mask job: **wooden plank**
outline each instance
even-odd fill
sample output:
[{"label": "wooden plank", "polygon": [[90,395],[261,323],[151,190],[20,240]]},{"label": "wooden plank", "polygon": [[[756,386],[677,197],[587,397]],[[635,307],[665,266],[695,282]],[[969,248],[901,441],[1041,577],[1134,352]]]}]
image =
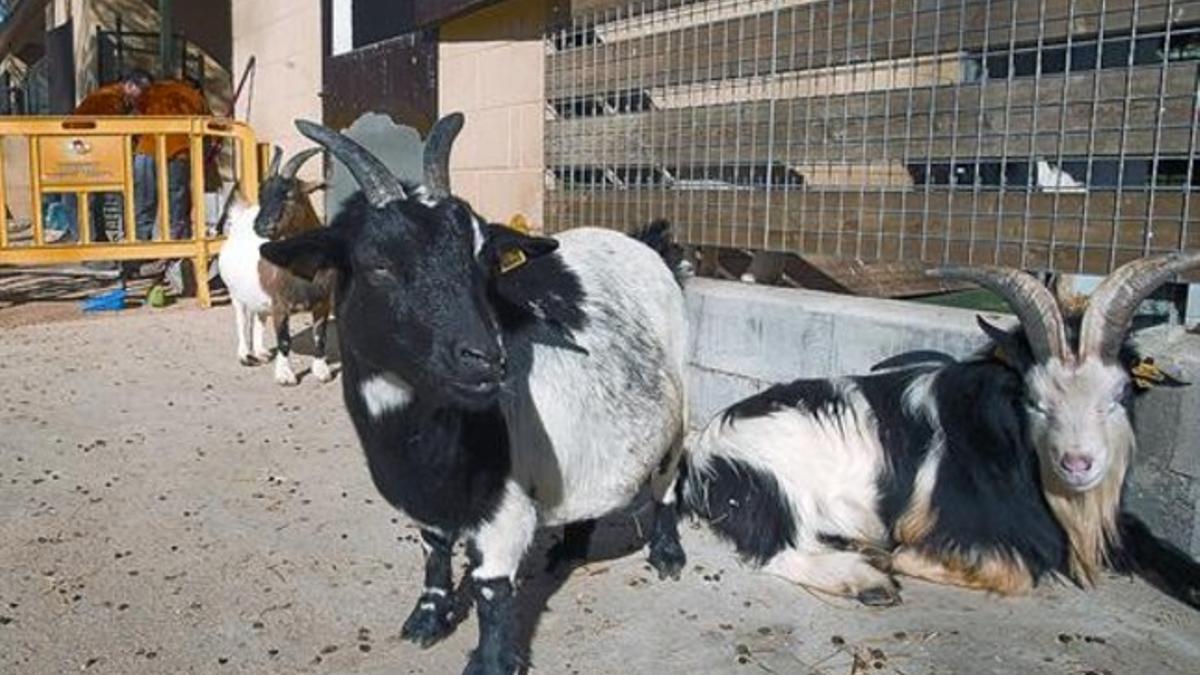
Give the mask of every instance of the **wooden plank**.
[{"label": "wooden plank", "polygon": [[873,192],[798,190],[768,192],[761,190],[549,190],[546,197],[547,228],[552,232],[586,224],[628,230],[659,217],[673,222],[678,240],[692,245],[749,248],[872,261],[922,261],[940,263],[992,263],[1093,274],[1106,274],[1114,257],[1116,264],[1145,255],[1182,249],[1200,250],[1200,215],[1192,204],[1188,222],[1183,222],[1184,198],[1183,194],[1098,191],[1083,194],[1007,193],[946,190]]},{"label": "wooden plank", "polygon": [[777,16],[770,12],[657,33],[631,32],[631,38],[549,54],[547,62],[547,96],[554,98],[636,87],[677,85],[708,80],[751,76],[952,52],[989,52],[992,56],[1012,47],[1036,44],[1039,39],[1048,42],[1095,35],[1103,22],[1106,34],[1119,34],[1135,25],[1146,30],[1167,25],[1169,10],[1176,26],[1200,21],[1200,2],[1156,0],[1074,0],[1059,0],[999,2],[950,0],[926,3],[913,0],[876,0],[872,2],[820,2],[782,8]]},{"label": "wooden plank", "polygon": [[[1164,153],[1188,153],[1195,107],[1196,63],[1171,64],[1164,73],[1157,67],[1045,76],[1038,83],[1031,79],[851,95],[767,101],[598,117],[553,120],[546,123],[545,159],[548,167],[576,164],[623,165],[656,164],[673,166],[738,162],[865,161],[956,157],[960,159],[1047,156],[1150,154],[1157,145]],[[1157,92],[1161,75],[1164,89],[1161,109]]]}]

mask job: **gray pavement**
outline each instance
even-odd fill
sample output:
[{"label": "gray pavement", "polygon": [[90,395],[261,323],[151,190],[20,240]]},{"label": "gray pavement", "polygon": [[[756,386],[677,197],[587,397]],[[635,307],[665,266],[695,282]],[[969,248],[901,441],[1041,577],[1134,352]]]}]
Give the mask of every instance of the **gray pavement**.
[{"label": "gray pavement", "polygon": [[[297,389],[275,386],[268,368],[247,369],[236,364],[231,311],[179,308],[135,310],[119,315],[0,331],[0,673],[457,673],[476,637],[473,617],[447,641],[425,651],[398,640],[398,631],[420,588],[421,556],[414,527],[375,496],[340,399],[340,387],[305,379]],[[542,535],[522,578],[522,621],[532,636],[533,673],[1060,673],[1200,673],[1200,616],[1137,581],[1111,577],[1094,593],[1051,584],[1027,598],[1007,599],[906,581],[903,605],[882,611],[822,598],[742,566],[728,549],[696,526],[683,528],[690,561],[681,582],[658,582],[637,547],[635,517],[625,513],[604,523],[591,561],[567,576],[543,573],[543,552],[559,533]]]}]

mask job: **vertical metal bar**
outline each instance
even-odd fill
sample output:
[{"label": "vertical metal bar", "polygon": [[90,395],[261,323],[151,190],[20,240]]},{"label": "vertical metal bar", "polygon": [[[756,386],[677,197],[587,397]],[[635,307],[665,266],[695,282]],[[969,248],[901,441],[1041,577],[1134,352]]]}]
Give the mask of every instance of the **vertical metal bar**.
[{"label": "vertical metal bar", "polygon": [[[627,90],[629,113],[641,119],[640,126],[644,134],[643,146],[648,155],[646,165],[637,169],[638,180],[637,199],[635,206],[635,222],[622,223],[622,231],[628,231],[634,227],[643,225],[648,219],[648,212],[653,200],[653,192],[648,180],[658,163],[658,158],[654,150],[654,141],[653,126],[656,120],[649,112],[635,111],[635,101],[650,77],[656,75],[648,69],[657,66],[656,39],[652,31],[643,31],[637,80]],[[641,3],[641,19],[647,18],[647,9],[646,0]]]},{"label": "vertical metal bar", "polygon": [[[790,208],[790,202],[792,190],[791,177],[797,167],[794,158],[794,147],[792,134],[795,122],[795,113],[798,102],[798,96],[794,95],[787,100],[787,122],[785,133],[784,183],[782,187],[782,220],[780,242],[781,250],[800,254],[800,248],[791,231],[794,221]],[[799,82],[796,55],[796,45],[798,36],[796,28],[796,21],[799,10],[793,6],[789,11],[791,19],[787,40],[790,45],[790,52],[785,70],[794,82]]]},{"label": "vertical metal bar", "polygon": [[[721,133],[718,137],[718,161],[721,180],[725,181],[725,172],[726,140],[723,133],[728,127],[727,115],[730,105],[722,100],[720,105],[721,113]],[[717,235],[709,238],[720,246],[723,242],[721,236],[722,228],[729,226],[724,220],[723,202],[725,195],[722,189],[716,196],[716,217],[711,219]],[[729,21],[723,21],[723,48],[719,51],[726,59],[729,52]],[[722,70],[718,73],[720,86],[728,86],[727,61],[723,61]],[[736,190],[736,181],[731,188]],[[720,95],[716,99],[721,100]]]},{"label": "vertical metal bar", "polygon": [[159,132],[155,135],[156,147],[156,155],[155,159],[156,171],[157,216],[159,235],[159,239],[163,241],[170,241],[170,227],[168,167],[168,160],[166,152],[166,136]]},{"label": "vertical metal bar", "polygon": [[[690,119],[690,133],[694,139],[699,131],[697,107],[703,103],[697,101],[697,85],[699,81],[700,23],[692,21],[692,53],[688,56],[685,51],[685,60],[681,61],[681,66],[690,60],[692,70],[688,90],[688,102],[686,114]],[[696,242],[694,229],[696,192],[693,187],[684,191],[676,184],[677,198],[686,200],[686,228],[685,243],[692,244]],[[688,143],[689,149],[689,156],[686,163],[686,171],[689,179],[694,179],[696,171],[696,142]],[[676,170],[677,181],[683,177],[685,164],[681,155]],[[678,115],[679,123],[678,138],[682,138],[684,113]],[[694,18],[695,9],[689,10]],[[681,154],[683,145],[681,142],[680,149]]]},{"label": "vertical metal bar", "polygon": [[[810,134],[813,102],[815,98],[812,88],[815,81],[812,77],[811,71],[814,66],[817,4],[811,4],[804,8],[809,18],[806,39],[808,47],[803,72],[809,89],[804,97],[805,113],[801,154],[809,168],[815,164],[811,158],[813,154],[810,144]],[[796,236],[798,241],[797,250],[802,253],[813,253],[817,251],[807,242],[809,216],[808,205],[810,186],[808,181],[804,179],[801,189],[801,204],[798,218],[799,226]],[[817,224],[819,242],[819,218]]]},{"label": "vertical metal bar", "polygon": [[1140,4],[1139,0],[1134,0],[1131,17],[1131,30],[1126,62],[1126,75],[1124,87],[1124,98],[1122,102],[1122,122],[1119,134],[1117,181],[1108,265],[1107,271],[1111,272],[1117,266],[1117,252],[1122,226],[1122,209],[1125,193],[1124,177],[1127,154],[1129,116],[1131,105],[1135,54],[1138,35],[1138,24]]},{"label": "vertical metal bar", "polygon": [[[839,92],[838,100],[841,109],[841,129],[842,137],[839,142],[840,158],[839,172],[845,172],[845,183],[837,186],[837,203],[834,250],[838,257],[844,257],[843,245],[846,217],[845,200],[850,180],[850,166],[847,155],[850,134],[849,103],[855,82],[855,75],[859,66],[853,59],[852,46],[853,40],[854,8],[853,4],[847,4],[844,34],[844,55],[843,72],[847,75],[850,86],[845,92]],[[834,61],[833,46],[831,42],[830,46],[830,60]],[[870,49],[869,41],[865,48]]]},{"label": "vertical metal bar", "polygon": [[[1015,77],[1015,59],[1018,9],[1016,4],[1009,4],[1010,19],[1009,24],[1009,37],[1006,51],[1008,62],[1004,102],[1004,130],[1001,143],[1001,164],[1002,178],[998,199],[995,242],[993,252],[993,264],[999,264],[1004,241],[1004,221],[1008,191],[1007,170],[1009,159],[1013,88]],[[1028,161],[1027,163],[1025,191],[1031,190]],[[1032,168],[1036,172],[1036,165]]]},{"label": "vertical metal bar", "polygon": [[[933,184],[927,175],[923,201],[921,220],[920,251],[920,260],[924,261],[928,260],[928,244],[930,224],[930,206]],[[936,130],[935,122],[937,110],[936,98],[936,87],[931,87],[929,91],[928,122],[926,132],[926,161],[932,173],[932,160]],[[933,33],[935,42],[941,37],[942,9],[941,3],[936,3],[934,7],[934,28]],[[937,61],[936,56],[932,61],[934,73],[934,82],[937,82]],[[915,86],[915,79],[909,86]],[[948,184],[947,191],[951,190]]]},{"label": "vertical metal bar", "polygon": [[[984,131],[987,121],[986,111],[987,71],[990,51],[991,15],[993,4],[989,3],[985,9],[982,45],[979,65],[978,80],[973,84],[976,95],[976,125],[974,163],[974,175],[970,216],[968,230],[967,264],[976,264],[976,247],[978,236],[978,224],[981,194],[984,188],[980,170],[982,162],[984,139]],[[1002,185],[1004,178],[1004,168],[1001,164],[999,179]],[[961,20],[965,23],[965,10]]]},{"label": "vertical metal bar", "polygon": [[[1085,183],[1094,184],[1095,144],[1100,100],[1100,83],[1103,71],[1103,53],[1106,36],[1107,0],[1101,0],[1099,8],[1098,29],[1096,40],[1095,68],[1093,72],[1090,113],[1086,158]],[[1087,248],[1087,238],[1092,192],[1089,190],[1084,193],[1076,270],[1079,274],[1084,272]]]},{"label": "vertical metal bar", "polygon": [[33,246],[40,246],[44,245],[43,200],[41,180],[40,153],[40,137],[32,134],[28,136],[30,177],[33,225]]},{"label": "vertical metal bar", "polygon": [[[1039,160],[1039,135],[1040,89],[1043,76],[1043,58],[1045,31],[1045,0],[1038,3],[1038,35],[1036,45],[1034,83],[1031,107],[1031,124],[1029,140],[1029,160],[1034,169],[1034,180],[1037,190],[1032,186],[1026,189],[1022,217],[1022,233],[1019,265],[1024,268],[1029,268],[1030,242],[1030,225],[1032,205],[1032,197],[1035,191],[1040,192],[1041,184],[1036,178],[1037,168],[1043,160]],[[1062,86],[1066,86],[1065,78]],[[1055,181],[1060,183],[1061,179]]]},{"label": "vertical metal bar", "polygon": [[91,223],[90,194],[84,191],[78,191],[74,193],[76,199],[79,234],[79,244],[85,246],[91,243]]},{"label": "vertical metal bar", "polygon": [[[878,197],[879,201],[876,214],[876,259],[884,260],[885,240],[885,226],[888,210],[887,206],[891,190],[891,168],[893,163],[891,142],[892,110],[892,95],[895,88],[896,66],[894,62],[895,42],[895,3],[889,5],[888,20],[888,33],[886,50],[888,67],[886,73],[887,81],[882,94],[883,105],[882,120],[882,151],[879,155],[887,172],[887,179],[880,182]],[[864,113],[864,119],[866,121],[868,113]]]},{"label": "vertical metal bar", "polygon": [[[822,128],[825,130],[822,156],[825,161],[822,168],[828,173],[832,171],[829,148],[829,144],[836,141],[833,134],[828,133],[831,120],[832,82],[837,80],[833,54],[833,34],[834,0],[828,0],[825,4],[827,8],[824,57],[821,70],[830,75],[826,83],[822,101]],[[829,232],[827,213],[827,199],[831,190],[828,184],[818,189],[817,232],[816,254],[825,254],[825,241]]]},{"label": "vertical metal bar", "polygon": [[[965,30],[966,0],[960,0],[958,15],[958,26],[955,52],[958,56],[953,88],[953,115],[951,127],[950,182],[944,214],[943,226],[942,263],[950,262],[952,248],[957,238],[954,231],[960,213],[956,212],[955,206],[963,200],[956,199],[960,193],[958,181],[959,170],[958,143],[960,132],[960,118],[962,114],[961,99],[963,95],[962,82],[966,69]],[[972,186],[977,183],[974,177],[978,175],[979,167],[976,163],[972,168]],[[934,67],[940,72],[941,63]]]},{"label": "vertical metal bar", "polygon": [[173,0],[158,0],[158,9],[160,21],[159,52],[161,74],[162,78],[169,78],[173,76],[174,68],[173,60],[174,56],[173,43]]},{"label": "vertical metal bar", "polygon": [[189,140],[190,144],[190,182],[192,214],[192,240],[197,241],[204,240],[206,232],[206,210],[204,186],[203,128],[201,123],[195,120]]},{"label": "vertical metal bar", "polygon": [[203,122],[193,119],[190,140],[190,153],[189,158],[191,170],[190,181],[192,215],[192,239],[195,244],[194,263],[193,269],[198,304],[203,307],[209,307],[211,303],[210,290],[208,284],[208,270],[209,262],[208,245],[206,241],[207,226],[206,219],[206,204],[204,189],[204,147]]},{"label": "vertical metal bar", "polygon": [[769,248],[770,236],[772,225],[772,210],[775,157],[774,153],[775,141],[776,108],[777,100],[783,91],[777,79],[777,56],[779,48],[779,0],[774,1],[772,11],[772,29],[770,67],[768,83],[772,89],[769,100],[766,165],[766,186],[763,230],[760,246],[764,250]]},{"label": "vertical metal bar", "polygon": [[[1066,52],[1062,77],[1062,91],[1059,103],[1056,162],[1059,173],[1055,192],[1052,201],[1051,223],[1049,233],[1048,265],[1051,270],[1059,271],[1060,267],[1055,260],[1058,242],[1057,231],[1060,225],[1061,179],[1065,172],[1063,161],[1068,111],[1069,92],[1072,83],[1074,66],[1073,59],[1074,32],[1076,3],[1068,3],[1068,26],[1073,28],[1067,32]],[[1090,181],[1086,176],[1084,182],[1086,187]]]},{"label": "vertical metal bar", "polygon": [[[734,142],[732,168],[734,188],[732,194],[732,203],[729,210],[730,220],[727,224],[729,235],[728,246],[738,247],[738,234],[745,224],[745,220],[739,210],[739,203],[742,191],[742,170],[747,165],[742,153],[743,119],[743,96],[737,95],[737,88],[743,85],[743,49],[748,41],[745,34],[745,14],[737,18],[738,29],[736,47],[736,66],[734,75],[725,72],[726,81],[729,85],[734,98]],[[747,200],[751,199],[752,188],[747,191]]]},{"label": "vertical metal bar", "polygon": [[[855,224],[855,245],[853,255],[856,260],[862,260],[865,232],[866,198],[869,185],[874,178],[874,162],[869,149],[869,141],[871,137],[871,100],[876,87],[877,68],[874,60],[876,47],[875,40],[875,3],[871,1],[868,7],[866,41],[864,48],[870,59],[864,65],[870,81],[863,88],[862,99],[861,132],[862,140],[859,159],[863,176],[859,182],[858,201],[858,209]],[[850,54],[849,37],[847,43],[847,53]]]},{"label": "vertical metal bar", "polygon": [[[8,242],[8,216],[5,165],[4,161],[0,161],[0,250],[7,248]],[[3,149],[5,137],[0,136],[0,149]]]},{"label": "vertical metal bar", "polygon": [[[1161,156],[1162,128],[1164,123],[1165,97],[1170,69],[1169,58],[1172,30],[1174,21],[1173,0],[1167,0],[1167,14],[1168,20],[1164,31],[1157,97],[1155,109],[1150,179],[1146,218],[1143,234],[1142,255],[1149,256],[1155,232],[1155,203],[1158,190],[1158,175]],[[1131,50],[1135,47],[1131,43]]]},{"label": "vertical metal bar", "polygon": [[127,136],[123,140],[123,178],[122,193],[124,241],[132,244],[136,239],[136,221],[135,196],[133,174],[133,166],[134,156],[132,138]]},{"label": "vertical metal bar", "polygon": [[[704,92],[716,90],[713,82],[715,51],[714,25],[711,19],[711,5],[703,6],[704,17],[703,24],[706,29],[707,72],[702,87],[696,85],[704,105],[704,119],[703,128],[710,142],[705,143],[701,176],[705,179],[709,177],[712,164],[711,153],[714,143],[712,137],[714,112],[718,106],[716,100],[706,102]],[[714,226],[719,228],[719,222],[714,216],[712,209],[714,195],[707,180],[704,180],[694,198],[701,200],[701,214],[696,239],[710,247],[705,250],[705,256],[716,256],[716,250],[711,248],[713,239],[710,234]],[[717,200],[720,197],[718,184]],[[718,181],[723,177],[718,173]],[[718,148],[718,162],[720,153]]]},{"label": "vertical metal bar", "polygon": [[[1192,186],[1195,175],[1197,136],[1197,123],[1200,118],[1194,111],[1190,116],[1189,137],[1186,159],[1186,175],[1182,191],[1181,223],[1180,238],[1177,245],[1180,250],[1185,249],[1189,240],[1190,203],[1192,195]],[[1197,70],[1194,82],[1193,91],[1200,91],[1200,70]]]},{"label": "vertical metal bar", "polygon": [[[903,163],[907,170],[913,160],[911,153],[916,148],[913,140],[915,97],[915,82],[918,74],[917,59],[910,57],[908,60],[909,80],[905,88],[906,102],[904,113],[905,121],[903,139]],[[906,260],[906,245],[908,238],[909,198],[915,198],[918,186],[914,185],[912,190],[904,190],[901,194],[897,249],[897,260]],[[916,52],[917,38],[917,29],[920,19],[918,7],[916,0],[911,0],[909,4],[910,29],[908,38],[909,52],[910,56]],[[927,157],[922,160],[925,164],[925,182],[929,181],[930,165]]]}]

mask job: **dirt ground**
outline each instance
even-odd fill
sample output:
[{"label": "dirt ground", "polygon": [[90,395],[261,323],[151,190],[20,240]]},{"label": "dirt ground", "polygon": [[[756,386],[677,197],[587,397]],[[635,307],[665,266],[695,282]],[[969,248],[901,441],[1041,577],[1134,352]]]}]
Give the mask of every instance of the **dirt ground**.
[{"label": "dirt ground", "polygon": [[[232,319],[228,307],[202,311],[183,305],[163,311],[147,309],[47,323],[0,320],[0,673],[452,673],[460,670],[477,634],[472,617],[447,641],[425,651],[398,639],[399,630],[420,589],[421,555],[414,527],[375,496],[342,404],[339,384],[322,385],[310,377],[291,390],[274,385],[269,368],[243,368],[235,361]],[[820,673],[847,675],[870,673],[1195,673],[1200,663],[1199,615],[1136,581],[1111,577],[1094,593],[1052,584],[1023,599],[1002,599],[908,581],[902,606],[875,611],[816,596],[742,566],[725,546],[697,527],[685,527],[684,543],[691,560],[681,581],[658,581],[637,547],[636,513],[613,516],[600,530],[592,560],[565,576],[544,573],[543,551],[559,533],[546,532],[526,565],[520,592],[523,626],[532,636],[533,673]]]}]

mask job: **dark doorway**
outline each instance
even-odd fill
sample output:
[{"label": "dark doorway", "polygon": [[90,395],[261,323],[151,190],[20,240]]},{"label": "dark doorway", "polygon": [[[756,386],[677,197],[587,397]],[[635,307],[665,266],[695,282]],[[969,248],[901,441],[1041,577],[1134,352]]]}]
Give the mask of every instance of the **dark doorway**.
[{"label": "dark doorway", "polygon": [[416,29],[413,3],[388,0],[323,0],[323,115],[325,123],[334,128],[346,128],[366,112],[386,113],[397,123],[412,127],[424,135],[430,128],[437,115],[437,29]]}]

